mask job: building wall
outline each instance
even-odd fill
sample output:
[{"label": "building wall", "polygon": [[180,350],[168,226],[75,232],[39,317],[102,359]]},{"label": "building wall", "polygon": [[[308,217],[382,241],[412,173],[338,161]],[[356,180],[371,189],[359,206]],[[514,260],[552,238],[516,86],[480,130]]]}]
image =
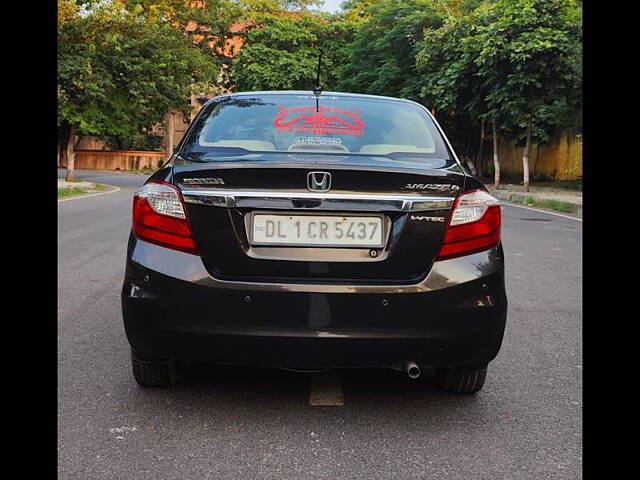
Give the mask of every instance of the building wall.
[{"label": "building wall", "polygon": [[[128,150],[124,151],[88,150],[75,150],[75,156],[74,167],[77,169],[100,170],[139,170],[147,168],[157,169],[159,161],[165,162],[165,152],[136,151]],[[67,164],[63,161],[63,168]]]},{"label": "building wall", "polygon": [[[582,138],[568,133],[563,133],[552,140],[549,144],[538,147],[533,145],[529,160],[530,175],[532,179],[536,176],[558,180],[571,180],[582,176]],[[498,147],[501,170],[505,177],[522,177],[523,171],[522,159],[525,147],[517,147],[508,142],[500,141]]]},{"label": "building wall", "polygon": [[97,137],[91,136],[80,136],[79,140],[75,146],[75,149],[84,150],[111,150],[111,147],[103,140]]}]

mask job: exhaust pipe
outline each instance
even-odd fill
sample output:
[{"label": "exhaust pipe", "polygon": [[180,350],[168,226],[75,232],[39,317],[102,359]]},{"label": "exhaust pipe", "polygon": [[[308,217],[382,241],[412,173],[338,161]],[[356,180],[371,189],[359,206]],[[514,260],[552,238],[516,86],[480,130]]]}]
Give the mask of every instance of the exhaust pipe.
[{"label": "exhaust pipe", "polygon": [[410,361],[405,364],[405,369],[410,379],[417,379],[421,374],[421,370],[419,366],[414,362]]}]

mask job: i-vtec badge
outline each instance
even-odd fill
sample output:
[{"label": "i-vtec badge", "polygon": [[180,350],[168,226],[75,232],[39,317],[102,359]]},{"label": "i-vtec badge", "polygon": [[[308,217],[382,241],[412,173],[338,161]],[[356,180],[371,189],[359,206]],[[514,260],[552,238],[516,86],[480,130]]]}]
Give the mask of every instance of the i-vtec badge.
[{"label": "i-vtec badge", "polygon": [[444,191],[456,191],[460,189],[460,187],[456,185],[446,184],[435,184],[409,183],[404,186],[405,189],[416,190],[430,190],[443,192]]},{"label": "i-vtec badge", "polygon": [[421,216],[412,215],[411,214],[410,219],[410,220],[417,221],[440,222],[444,222],[444,217]]},{"label": "i-vtec badge", "polygon": [[190,185],[223,185],[225,184],[222,178],[183,178],[182,183]]}]

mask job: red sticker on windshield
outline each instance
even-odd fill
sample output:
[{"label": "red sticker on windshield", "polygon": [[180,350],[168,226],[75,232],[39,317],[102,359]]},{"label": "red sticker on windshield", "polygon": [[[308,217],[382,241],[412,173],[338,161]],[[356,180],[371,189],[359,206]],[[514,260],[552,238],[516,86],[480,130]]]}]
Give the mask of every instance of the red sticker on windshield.
[{"label": "red sticker on windshield", "polygon": [[316,112],[316,107],[301,107],[287,108],[281,107],[278,113],[278,117],[273,122],[278,132],[293,132],[321,134],[329,134],[333,133],[351,135],[364,135],[364,124],[360,119],[358,113],[329,107],[319,107],[319,112]]}]

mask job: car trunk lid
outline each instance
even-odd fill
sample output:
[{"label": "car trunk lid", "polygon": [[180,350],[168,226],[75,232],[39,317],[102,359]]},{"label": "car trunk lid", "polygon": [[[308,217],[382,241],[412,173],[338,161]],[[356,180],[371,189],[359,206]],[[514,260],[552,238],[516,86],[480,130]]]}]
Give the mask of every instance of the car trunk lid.
[{"label": "car trunk lid", "polygon": [[[427,274],[441,245],[453,201],[464,186],[464,174],[457,165],[443,162],[442,168],[426,168],[419,161],[363,158],[348,159],[320,158],[316,156],[294,157],[288,154],[286,159],[273,159],[263,162],[256,161],[191,163],[177,161],[173,168],[173,182],[182,192],[196,245],[210,274],[222,279],[263,282],[303,282],[406,283],[417,281]],[[252,245],[250,232],[252,216],[260,213],[278,215],[301,215],[382,216],[384,228],[384,246],[380,248],[279,245]],[[331,176],[330,190],[326,192],[311,191],[308,183],[311,172],[320,172]]]}]

